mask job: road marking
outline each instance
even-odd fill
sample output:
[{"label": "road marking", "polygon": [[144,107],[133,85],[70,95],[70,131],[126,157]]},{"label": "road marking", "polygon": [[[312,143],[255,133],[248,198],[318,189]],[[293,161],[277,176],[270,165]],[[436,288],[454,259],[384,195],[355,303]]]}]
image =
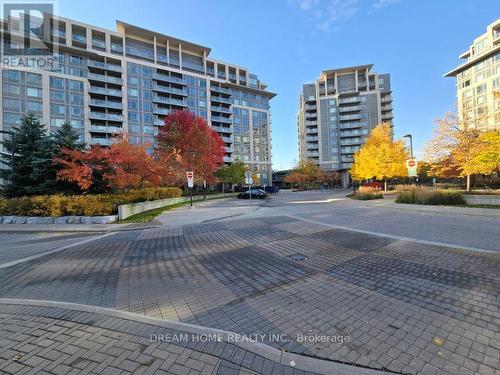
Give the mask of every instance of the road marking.
[{"label": "road marking", "polygon": [[418,243],[423,244],[457,249],[478,252],[491,253],[496,254],[500,253],[497,251],[484,249],[459,245],[434,241],[420,240],[415,238],[399,236],[395,235],[352,228],[338,225],[330,224],[315,220],[303,218],[295,215],[284,215],[291,218],[329,227],[348,231],[360,233],[377,236]]},{"label": "road marking", "polygon": [[22,263],[48,255],[54,253],[62,251],[70,248],[88,243],[109,236],[116,234],[118,232],[111,232],[98,236],[94,237],[81,241],[71,244],[67,245],[57,248],[49,250],[36,254],[23,258],[12,261],[6,263],[0,264],[0,269],[8,268],[9,267]]}]

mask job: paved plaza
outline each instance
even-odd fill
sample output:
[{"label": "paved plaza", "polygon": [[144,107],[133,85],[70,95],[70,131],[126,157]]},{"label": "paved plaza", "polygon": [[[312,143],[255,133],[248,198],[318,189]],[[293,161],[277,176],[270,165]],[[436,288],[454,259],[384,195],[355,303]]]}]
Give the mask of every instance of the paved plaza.
[{"label": "paved plaza", "polygon": [[[315,364],[354,365],[347,373],[360,374],[369,369],[408,374],[500,374],[500,253],[473,251],[342,229],[317,221],[331,209],[330,216],[335,216],[334,204],[320,203],[324,211],[305,203],[302,211],[289,211],[283,200],[275,199],[244,215],[231,214],[229,219],[218,218],[195,224],[159,226],[155,228],[129,230],[106,235],[91,233],[93,240],[81,243],[79,236],[71,247],[0,269],[0,370],[9,373],[55,373],[65,366],[66,372],[107,373],[137,373],[141,371],[155,373],[260,374],[316,372],[306,365],[310,359],[321,359]],[[254,336],[278,353],[299,354],[293,367],[276,357],[260,359],[250,348],[239,348],[246,353],[236,355],[237,343],[224,342],[233,349],[227,356],[195,343],[151,343],[150,334],[156,334],[155,323],[139,323],[136,318],[111,317],[93,312],[69,311],[67,305],[35,306],[32,301],[51,301],[101,307],[160,321],[187,323],[184,327],[204,327]],[[67,340],[57,340],[60,328],[76,338],[74,352],[66,352]],[[175,332],[183,329],[169,327],[161,332]],[[118,358],[129,362],[120,366]],[[18,353],[23,356],[17,360],[12,359]],[[263,214],[272,209],[275,215]],[[230,199],[218,204],[230,204]],[[248,351],[250,359],[243,361]]]}]

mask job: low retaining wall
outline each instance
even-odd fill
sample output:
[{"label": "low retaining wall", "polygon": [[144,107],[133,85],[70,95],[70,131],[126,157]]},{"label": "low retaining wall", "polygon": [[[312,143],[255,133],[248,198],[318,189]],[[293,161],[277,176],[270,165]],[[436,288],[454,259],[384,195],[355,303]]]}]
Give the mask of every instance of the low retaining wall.
[{"label": "low retaining wall", "polygon": [[500,205],[500,196],[498,195],[481,195],[463,194],[463,196],[467,204],[472,205]]},{"label": "low retaining wall", "polygon": [[108,216],[75,216],[53,217],[35,217],[13,216],[0,216],[0,223],[3,224],[107,224],[116,222],[118,217],[117,215],[112,215]]},{"label": "low retaining wall", "polygon": [[[118,208],[118,218],[122,220],[134,215],[140,213],[154,209],[168,206],[190,201],[190,197],[179,197],[177,198],[172,198],[150,201],[120,205]],[[210,199],[221,198],[235,196],[239,193],[222,193],[220,194],[208,194],[205,199]],[[199,201],[204,200],[204,196],[197,195],[193,197],[193,201]]]}]

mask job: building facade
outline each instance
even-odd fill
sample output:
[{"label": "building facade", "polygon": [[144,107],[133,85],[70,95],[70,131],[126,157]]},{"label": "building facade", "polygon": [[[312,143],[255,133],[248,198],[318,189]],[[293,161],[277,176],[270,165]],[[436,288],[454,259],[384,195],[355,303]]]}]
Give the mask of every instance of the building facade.
[{"label": "building facade", "polygon": [[445,77],[456,77],[457,98],[458,112],[461,123],[476,127],[483,130],[500,129],[500,18],[487,27],[487,31],[473,41],[468,50],[459,56],[465,62],[445,75]]},{"label": "building facade", "polygon": [[301,162],[311,160],[325,171],[337,171],[341,173],[342,184],[345,188],[349,183],[348,171],[351,167],[353,160],[353,155],[361,146],[376,125],[385,122],[392,124],[393,116],[390,74],[379,74],[372,71],[372,65],[363,65],[323,71],[314,83],[304,84],[299,100],[299,105],[297,118],[299,158]]},{"label": "building facade", "polygon": [[[2,65],[0,77],[2,115],[0,119],[0,129],[7,130],[18,124],[23,115],[34,112],[52,132],[67,120],[79,132],[81,140],[90,145],[110,145],[117,133],[126,133],[133,144],[145,143],[152,144],[165,115],[176,109],[187,109],[204,118],[208,123],[224,140],[226,153],[224,159],[227,164],[238,159],[251,166],[260,177],[262,184],[270,184],[272,179],[271,158],[270,99],[275,95],[267,90],[267,86],[246,68],[209,58],[210,48],[118,21],[115,32],[64,18],[45,15],[42,26],[34,31],[40,39],[54,48],[55,63],[50,67]],[[22,30],[16,28],[16,22],[10,19],[3,22],[2,47],[7,48],[22,42]],[[17,21],[17,28],[23,23]]]}]

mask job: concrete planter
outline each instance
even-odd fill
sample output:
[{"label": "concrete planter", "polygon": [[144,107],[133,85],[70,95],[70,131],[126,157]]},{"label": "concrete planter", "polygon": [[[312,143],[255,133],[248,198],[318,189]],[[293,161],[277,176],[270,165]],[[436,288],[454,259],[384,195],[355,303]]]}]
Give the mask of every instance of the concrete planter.
[{"label": "concrete planter", "polygon": [[[134,215],[140,213],[154,209],[169,206],[180,203],[187,202],[191,199],[188,197],[179,197],[175,198],[171,198],[152,201],[147,201],[143,202],[120,205],[118,208],[118,216],[120,220],[122,220]],[[207,199],[211,199],[227,197],[235,196],[239,193],[222,193],[218,194],[211,194],[207,195]],[[203,200],[203,196],[193,196],[193,201],[199,201]]]},{"label": "concrete planter", "polygon": [[0,223],[3,224],[107,224],[112,223],[117,221],[117,215],[111,215],[109,216],[83,217],[77,216],[49,217],[32,217],[4,216],[0,216]]},{"label": "concrete planter", "polygon": [[481,195],[463,194],[463,196],[467,204],[472,205],[500,205],[500,196],[498,195]]}]

